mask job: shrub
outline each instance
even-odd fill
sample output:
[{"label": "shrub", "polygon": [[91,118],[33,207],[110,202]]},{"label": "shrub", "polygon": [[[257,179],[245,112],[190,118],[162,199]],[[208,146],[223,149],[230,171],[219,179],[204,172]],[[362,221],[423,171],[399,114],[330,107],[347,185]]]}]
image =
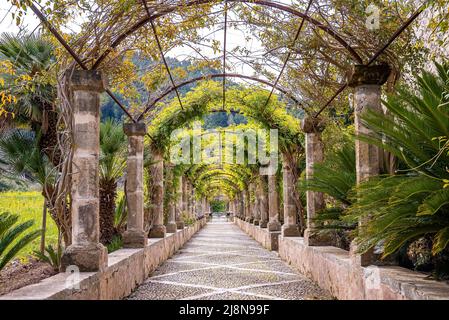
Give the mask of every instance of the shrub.
[{"label": "shrub", "polygon": [[0,270],[4,268],[7,263],[11,260],[29,243],[35,239],[41,234],[41,230],[37,230],[30,232],[26,232],[33,226],[34,222],[32,219],[22,223],[17,223],[20,215],[7,213],[0,213]]}]

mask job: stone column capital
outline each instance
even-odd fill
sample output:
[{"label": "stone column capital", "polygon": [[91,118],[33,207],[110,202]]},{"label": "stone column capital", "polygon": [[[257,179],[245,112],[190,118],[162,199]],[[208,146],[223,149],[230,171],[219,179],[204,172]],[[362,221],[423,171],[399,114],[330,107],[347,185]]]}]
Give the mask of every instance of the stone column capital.
[{"label": "stone column capital", "polygon": [[124,133],[128,136],[143,136],[146,134],[147,130],[145,123],[139,122],[135,123],[124,123],[123,126]]},{"label": "stone column capital", "polygon": [[391,71],[391,67],[387,64],[381,64],[377,65],[368,66],[362,65],[354,65],[349,71],[347,75],[347,82],[349,87],[355,87],[363,85],[383,85],[388,79],[390,75]]},{"label": "stone column capital", "polygon": [[96,70],[70,70],[66,71],[67,79],[68,77],[71,90],[76,91],[82,91],[103,92],[107,87],[107,79],[103,72]]},{"label": "stone column capital", "polygon": [[307,134],[310,133],[321,133],[325,128],[325,124],[323,119],[309,116],[306,116],[305,118],[301,120],[301,128],[303,132]]}]

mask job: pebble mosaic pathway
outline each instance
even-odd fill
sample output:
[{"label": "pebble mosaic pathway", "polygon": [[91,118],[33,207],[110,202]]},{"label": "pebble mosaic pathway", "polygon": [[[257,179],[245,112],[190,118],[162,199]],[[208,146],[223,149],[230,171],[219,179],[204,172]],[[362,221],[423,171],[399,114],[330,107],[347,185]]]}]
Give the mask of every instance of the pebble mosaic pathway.
[{"label": "pebble mosaic pathway", "polygon": [[295,271],[279,258],[276,252],[270,252],[248,236],[235,225],[224,218],[215,218],[187,242],[183,248],[159,267],[146,282],[136,289],[127,299],[134,300],[278,300],[330,299],[329,294],[322,290],[312,281]]}]

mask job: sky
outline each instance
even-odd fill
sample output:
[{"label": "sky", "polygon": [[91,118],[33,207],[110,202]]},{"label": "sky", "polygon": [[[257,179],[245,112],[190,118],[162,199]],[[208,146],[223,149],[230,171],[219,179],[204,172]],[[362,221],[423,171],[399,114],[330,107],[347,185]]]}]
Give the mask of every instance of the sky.
[{"label": "sky", "polygon": [[[12,18],[11,13],[8,13],[11,7],[11,3],[6,0],[0,0],[0,32],[10,32],[15,33],[19,32],[19,28],[16,25]],[[35,28],[39,25],[39,21],[37,17],[32,13],[28,12],[24,19],[25,23],[29,30],[33,30]]]}]

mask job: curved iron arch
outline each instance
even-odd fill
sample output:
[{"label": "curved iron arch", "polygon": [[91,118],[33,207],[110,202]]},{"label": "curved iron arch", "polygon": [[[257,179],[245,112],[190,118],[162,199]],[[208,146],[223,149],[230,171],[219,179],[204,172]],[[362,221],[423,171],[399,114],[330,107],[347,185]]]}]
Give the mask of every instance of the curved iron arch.
[{"label": "curved iron arch", "polygon": [[302,105],[301,102],[291,95],[287,90],[283,88],[278,85],[274,86],[274,84],[269,81],[250,76],[240,74],[232,73],[219,73],[213,74],[205,75],[190,79],[187,80],[169,88],[155,99],[148,103],[145,109],[139,116],[136,121],[141,121],[144,117],[147,112],[149,112],[154,105],[168,95],[178,89],[182,87],[199,81],[225,77],[246,79],[258,82],[264,84],[268,86],[273,87],[282,93],[288,96],[291,100],[300,105]]},{"label": "curved iron arch", "polygon": [[220,180],[213,180],[209,182],[209,185],[211,188],[216,187],[218,188],[220,186],[215,186],[214,183],[223,182],[225,183],[235,191],[237,192],[241,192],[242,191],[234,182],[230,180],[226,177],[224,177]]},{"label": "curved iron arch", "polygon": [[[193,172],[199,176],[203,174],[207,173],[207,171],[218,170],[222,169],[220,165],[218,164],[207,164],[203,163],[201,164],[194,164],[190,166],[188,170],[186,170],[186,173],[189,173],[195,166],[197,167]],[[246,186],[247,184],[247,180],[246,182],[245,177],[249,177],[246,173],[239,169],[243,168],[239,165],[230,165],[230,169],[237,175],[239,175],[243,177],[242,183]]]},{"label": "curved iron arch", "polygon": [[[199,182],[200,182],[203,184],[207,183],[208,182],[207,180],[210,179],[209,181],[211,181],[216,177],[223,177],[223,176],[234,179],[235,180],[240,180],[239,177],[237,177],[229,172],[219,171],[217,169],[215,173],[214,170],[208,170],[210,171],[206,171],[201,177],[201,174],[198,178]],[[233,182],[237,184],[236,181],[233,181]],[[244,184],[243,180],[242,183]]]},{"label": "curved iron arch", "polygon": [[[254,4],[278,9],[300,17],[319,28],[331,36],[343,46],[349,53],[352,58],[359,64],[363,64],[363,60],[357,52],[335,31],[331,27],[327,26],[311,17],[291,7],[291,6],[273,2],[266,0],[228,0],[228,2],[238,2]],[[106,57],[124,40],[147,23],[172,12],[179,8],[211,3],[215,0],[192,0],[185,3],[167,8],[159,12],[154,13],[151,17],[146,16],[136,23],[123,33],[119,35],[105,51],[101,55],[95,62],[92,69],[97,69]]]}]

